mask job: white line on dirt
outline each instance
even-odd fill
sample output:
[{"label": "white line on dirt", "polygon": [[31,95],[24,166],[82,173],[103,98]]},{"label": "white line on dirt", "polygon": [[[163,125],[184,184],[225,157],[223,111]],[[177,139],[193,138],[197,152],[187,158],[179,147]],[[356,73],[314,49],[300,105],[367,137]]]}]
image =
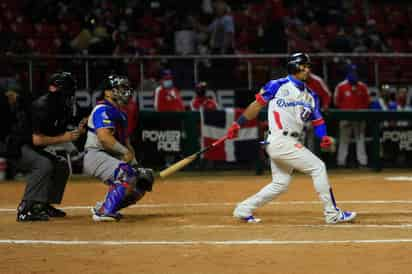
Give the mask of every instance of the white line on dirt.
[{"label": "white line on dirt", "polygon": [[[334,228],[338,229],[359,228],[380,228],[378,229],[385,228],[392,229],[396,228],[405,229],[412,229],[412,223],[396,224],[337,224],[339,225],[333,224],[266,224],[262,222],[261,224],[244,224],[250,226],[261,226],[267,228],[269,227],[274,228]],[[179,226],[179,228],[186,229],[226,229],[224,228],[230,229],[234,228],[238,229],[240,228],[239,224],[237,225],[218,225],[220,224],[212,225],[200,225],[194,224],[192,225],[187,225]]]},{"label": "white line on dirt", "polygon": [[264,240],[266,239],[258,240],[232,240],[210,241],[136,241],[95,241],[63,240],[24,240],[4,239],[0,239],[0,244],[12,244],[17,245],[21,244],[26,245],[123,245],[177,245],[175,246],[184,245],[294,245],[317,244],[376,244],[399,243],[412,243],[412,239],[408,238],[403,239],[370,239],[364,240],[360,239],[356,240]]},{"label": "white line on dirt", "polygon": [[[148,204],[138,204],[129,207],[131,208],[153,208],[176,207],[194,207],[229,206],[233,206],[237,203],[222,202],[220,203],[170,203]],[[365,201],[357,200],[351,201],[339,201],[339,204],[412,204],[412,200],[363,200]],[[280,201],[278,202],[270,202],[269,205],[294,205],[317,204],[321,204],[321,201]],[[86,209],[89,210],[92,206],[67,206],[65,207],[58,207],[64,210],[82,210]],[[16,208],[0,208],[0,212],[16,212]]]}]

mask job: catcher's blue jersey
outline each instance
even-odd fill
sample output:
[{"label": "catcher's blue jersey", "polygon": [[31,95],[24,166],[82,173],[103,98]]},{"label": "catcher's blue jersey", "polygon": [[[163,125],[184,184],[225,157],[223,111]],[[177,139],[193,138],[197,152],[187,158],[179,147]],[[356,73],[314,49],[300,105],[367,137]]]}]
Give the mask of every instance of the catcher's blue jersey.
[{"label": "catcher's blue jersey", "polygon": [[88,120],[88,131],[87,140],[85,145],[85,149],[91,148],[104,150],[103,146],[98,139],[96,133],[98,128],[112,128],[114,131],[114,135],[118,142],[125,144],[127,137],[127,118],[126,114],[114,106],[108,101],[105,100],[98,103],[94,108]]}]

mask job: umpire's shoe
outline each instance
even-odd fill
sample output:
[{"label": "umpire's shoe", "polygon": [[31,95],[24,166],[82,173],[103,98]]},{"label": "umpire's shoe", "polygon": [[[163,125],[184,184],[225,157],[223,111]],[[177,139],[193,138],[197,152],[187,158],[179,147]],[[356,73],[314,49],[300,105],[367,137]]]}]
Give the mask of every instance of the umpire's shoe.
[{"label": "umpire's shoe", "polygon": [[17,219],[16,217],[17,222],[36,221],[47,221],[49,220],[49,216],[46,211],[44,205],[40,203],[36,203],[28,207],[26,201],[22,201],[19,206],[17,210]]},{"label": "umpire's shoe", "polygon": [[61,218],[66,216],[66,213],[62,210],[56,208],[49,204],[48,203],[45,207],[45,209],[49,217],[57,218]]}]

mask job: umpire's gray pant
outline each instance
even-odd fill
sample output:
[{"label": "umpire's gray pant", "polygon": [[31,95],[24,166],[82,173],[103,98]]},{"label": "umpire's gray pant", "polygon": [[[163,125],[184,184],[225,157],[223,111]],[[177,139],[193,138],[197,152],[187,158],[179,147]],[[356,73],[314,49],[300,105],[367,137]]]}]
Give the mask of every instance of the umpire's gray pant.
[{"label": "umpire's gray pant", "polygon": [[38,152],[28,145],[24,145],[22,148],[22,155],[20,161],[20,165],[26,173],[26,186],[22,200],[57,204],[61,203],[69,175],[69,168],[67,162],[59,160],[50,155],[49,157]]}]

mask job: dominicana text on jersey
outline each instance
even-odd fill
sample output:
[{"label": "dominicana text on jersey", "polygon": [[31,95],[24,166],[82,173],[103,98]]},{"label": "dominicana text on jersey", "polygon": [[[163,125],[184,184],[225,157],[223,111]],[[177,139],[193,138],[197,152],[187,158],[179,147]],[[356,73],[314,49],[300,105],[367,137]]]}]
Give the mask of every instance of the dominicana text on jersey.
[{"label": "dominicana text on jersey", "polygon": [[300,132],[302,131],[305,122],[310,121],[315,124],[318,121],[323,123],[323,119],[320,110],[320,101],[318,97],[314,92],[307,88],[305,84],[289,75],[287,77],[276,80],[269,81],[263,88],[263,93],[259,94],[265,102],[269,102],[268,109],[269,128],[273,130],[278,129]]}]

